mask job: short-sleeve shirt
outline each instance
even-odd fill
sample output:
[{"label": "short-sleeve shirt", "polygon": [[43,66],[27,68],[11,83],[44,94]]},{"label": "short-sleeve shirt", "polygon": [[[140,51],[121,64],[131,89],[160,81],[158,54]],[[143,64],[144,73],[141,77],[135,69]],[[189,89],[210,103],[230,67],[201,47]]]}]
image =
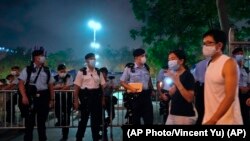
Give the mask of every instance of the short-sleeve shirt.
[{"label": "short-sleeve shirt", "polygon": [[[47,74],[44,70],[44,68],[42,68],[40,74],[38,76],[36,83],[34,84],[34,81],[38,73],[39,69],[36,69],[36,71],[31,73],[30,80],[30,84],[33,85],[35,85],[38,91],[47,90],[48,88],[47,80],[48,78]],[[27,67],[25,67],[21,72],[19,77],[17,78],[24,81],[25,83],[27,80],[27,75],[28,77],[27,71]],[[50,77],[49,84],[55,83],[54,82],[54,80],[50,72]]]},{"label": "short-sleeve shirt", "polygon": [[210,59],[206,59],[204,60],[203,60],[197,63],[194,71],[194,76],[195,80],[201,82],[199,83],[204,83],[206,69],[209,61],[210,61]]},{"label": "short-sleeve shirt", "polygon": [[[193,103],[190,103],[186,101],[184,97],[183,97],[178,89],[177,89],[175,93],[173,95],[171,99],[171,107],[170,112],[172,115],[185,116],[195,116],[194,106]],[[195,81],[193,76],[190,71],[186,70],[180,76],[180,80],[185,89],[190,90],[194,90],[195,86]]]},{"label": "short-sleeve shirt", "polygon": [[242,67],[239,69],[240,73],[239,82],[239,86],[246,87],[248,86],[249,81],[248,77],[248,73],[247,73],[245,68],[243,67]]},{"label": "short-sleeve shirt", "polygon": [[145,65],[142,67],[138,67],[138,66],[135,62],[134,65],[135,63],[134,68],[135,71],[133,72],[131,72],[131,68],[127,67],[125,68],[121,77],[120,78],[121,81],[124,81],[128,83],[142,83],[143,85],[143,89],[145,90],[149,89],[149,86],[148,86],[150,78],[150,74]]},{"label": "short-sleeve shirt", "polygon": [[100,85],[105,85],[106,83],[104,79],[103,75],[100,71],[100,77],[98,74],[96,70],[90,71],[90,70],[87,66],[86,71],[86,76],[85,74],[84,76],[82,71],[78,71],[75,79],[74,84],[78,86],[82,89],[86,89],[84,88],[91,89],[97,89],[101,86],[98,85],[102,84]]}]

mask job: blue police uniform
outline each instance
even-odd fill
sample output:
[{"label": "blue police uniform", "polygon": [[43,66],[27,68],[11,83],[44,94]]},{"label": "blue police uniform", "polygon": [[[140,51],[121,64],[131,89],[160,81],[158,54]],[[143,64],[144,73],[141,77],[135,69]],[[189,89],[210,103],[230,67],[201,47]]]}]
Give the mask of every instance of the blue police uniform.
[{"label": "blue police uniform", "polygon": [[140,122],[141,118],[143,118],[144,124],[153,124],[153,108],[152,104],[151,95],[152,90],[153,89],[149,88],[150,74],[145,65],[142,67],[138,67],[138,66],[135,62],[133,68],[126,67],[120,79],[122,81],[129,83],[142,83],[143,91],[138,93],[132,94],[128,93],[128,95],[131,95],[136,96],[132,98],[128,101],[130,102],[129,107],[131,111],[132,116],[131,117],[131,121],[129,121],[129,123],[134,124],[141,124]]},{"label": "blue police uniform", "polygon": [[[35,70],[31,72],[30,80],[29,85],[35,85],[38,92],[34,93],[27,93],[27,97],[28,95],[34,100],[29,100],[30,104],[30,108],[28,113],[24,115],[25,121],[25,130],[24,141],[32,141],[33,139],[33,131],[35,123],[35,119],[37,116],[37,127],[39,139],[39,141],[43,141],[47,140],[45,123],[47,119],[49,111],[49,107],[50,93],[48,85],[48,80],[47,80],[49,77],[49,84],[52,84],[54,80],[51,74],[48,78],[46,71],[45,73],[44,67],[42,67],[39,75],[38,76],[36,83],[34,83],[34,81],[39,71],[39,68],[35,69],[36,67],[34,63],[33,65]],[[26,82],[28,77],[27,68],[26,66],[21,72],[19,77],[18,78],[23,81]]]}]

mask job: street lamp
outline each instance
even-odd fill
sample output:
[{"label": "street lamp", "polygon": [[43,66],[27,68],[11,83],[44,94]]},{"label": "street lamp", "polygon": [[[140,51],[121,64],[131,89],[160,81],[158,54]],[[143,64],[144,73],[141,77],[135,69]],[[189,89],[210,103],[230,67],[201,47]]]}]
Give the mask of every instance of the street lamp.
[{"label": "street lamp", "polygon": [[99,48],[100,46],[100,44],[96,43],[96,31],[101,29],[101,24],[92,20],[88,22],[88,26],[93,29],[93,34],[94,32],[93,38],[93,42],[91,43],[91,47],[95,48]]}]

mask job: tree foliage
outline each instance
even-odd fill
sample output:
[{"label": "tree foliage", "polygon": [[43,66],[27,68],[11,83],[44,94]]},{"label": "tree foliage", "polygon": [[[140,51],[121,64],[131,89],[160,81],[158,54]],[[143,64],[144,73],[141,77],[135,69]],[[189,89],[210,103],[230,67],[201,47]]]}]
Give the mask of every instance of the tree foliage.
[{"label": "tree foliage", "polygon": [[[138,29],[132,29],[130,32],[132,38],[135,39],[138,37],[142,37],[144,43],[147,49],[149,63],[157,70],[163,65],[167,63],[167,56],[169,51],[174,49],[181,48],[186,52],[189,59],[187,64],[190,66],[195,63],[202,58],[201,47],[201,38],[203,33],[209,29],[214,28],[220,28],[220,22],[217,9],[216,0],[207,1],[205,0],[190,0],[186,1],[180,0],[130,0],[134,14],[137,20],[144,24]],[[246,0],[238,1],[228,0],[224,3],[228,13],[222,13],[224,14],[228,14],[229,18],[229,25],[237,30],[236,40],[240,40],[248,38],[250,34],[249,33],[250,1]],[[243,23],[238,24],[239,20]]]},{"label": "tree foliage", "polygon": [[18,48],[14,49],[14,52],[10,52],[6,53],[4,57],[0,61],[1,66],[0,71],[0,78],[5,78],[9,73],[10,75],[11,67],[14,66],[20,66],[18,67],[22,68],[29,64],[30,63],[31,55],[31,50],[25,50],[25,48],[23,47],[16,47]]}]

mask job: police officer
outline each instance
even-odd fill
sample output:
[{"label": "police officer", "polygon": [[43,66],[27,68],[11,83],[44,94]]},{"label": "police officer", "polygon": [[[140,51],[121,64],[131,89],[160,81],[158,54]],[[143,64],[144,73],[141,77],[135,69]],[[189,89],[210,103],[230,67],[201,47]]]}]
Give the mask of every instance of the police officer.
[{"label": "police officer", "polygon": [[20,102],[22,106],[22,109],[19,109],[23,112],[22,115],[25,119],[25,130],[24,141],[32,141],[33,139],[33,130],[35,123],[35,119],[37,116],[37,127],[39,139],[39,141],[43,141],[47,140],[46,133],[46,128],[45,123],[47,119],[49,111],[50,106],[53,106],[54,95],[53,90],[53,78],[51,75],[49,68],[44,66],[45,60],[45,56],[43,47],[39,49],[32,52],[32,60],[31,65],[24,68],[21,73],[19,77],[19,90],[21,95],[20,98]]},{"label": "police officer", "polygon": [[173,83],[172,79],[166,75],[167,70],[167,66],[163,67],[165,68],[160,69],[160,70],[157,76],[157,90],[159,94],[159,97],[161,101],[160,102],[160,114],[163,115],[163,124],[165,124],[167,118],[169,113],[169,103],[170,99],[171,99],[169,94],[168,92],[170,88]]},{"label": "police officer", "polygon": [[[96,61],[95,56],[96,55],[92,53],[88,53],[85,57],[85,61],[87,65],[88,66],[84,67],[79,71],[78,72],[74,82],[74,107],[75,109],[79,109],[81,113],[81,120],[79,121],[78,128],[76,135],[76,139],[77,141],[81,141],[84,136],[89,117],[90,115],[90,121],[93,141],[98,141],[100,138],[99,132],[101,131],[101,127],[100,127],[102,119],[102,104],[104,104],[104,97],[102,93],[103,89],[105,85],[105,81],[103,76],[101,72],[100,72],[98,68],[95,68]],[[80,108],[79,106],[79,99],[80,101]]]},{"label": "police officer", "polygon": [[[145,50],[141,48],[139,48],[134,50],[133,54],[134,58],[134,63],[131,65],[126,66],[120,79],[121,85],[127,90],[129,90],[128,95],[134,96],[133,97],[130,102],[131,104],[129,107],[131,108],[131,112],[132,116],[131,119],[130,124],[142,124],[140,123],[141,117],[143,120],[145,125],[146,124],[153,124],[153,109],[151,97],[153,87],[150,75],[149,68],[145,63],[146,63],[146,57]],[[133,87],[130,83],[136,83],[140,86],[142,83],[142,88],[135,88],[135,84]],[[142,89],[142,91],[139,90]]]},{"label": "police officer", "polygon": [[[55,81],[54,85],[54,89],[56,90],[60,90],[60,91],[55,93],[55,113],[57,120],[57,124],[56,122],[55,126],[69,126],[70,124],[70,119],[72,104],[72,97],[71,93],[67,92],[62,92],[65,90],[70,90],[70,89],[73,84],[73,79],[69,73],[67,73],[66,66],[63,64],[59,64],[57,68],[58,74],[54,76]],[[63,137],[62,140],[66,140],[68,138],[69,128],[67,127],[63,127],[62,129],[62,133]]]},{"label": "police officer", "polygon": [[197,117],[196,125],[201,125],[202,123],[203,118],[204,114],[204,90],[205,74],[208,63],[210,60],[210,58],[206,58],[198,62],[195,66],[194,75],[193,73],[195,80],[195,106],[197,110],[198,114],[198,119]]},{"label": "police officer", "polygon": [[236,47],[232,52],[232,54],[235,59],[236,60],[239,67],[240,74],[239,81],[239,98],[241,110],[242,120],[243,118],[243,124],[246,125],[250,125],[250,117],[249,108],[247,104],[247,99],[250,98],[250,93],[249,76],[249,68],[245,67],[244,64],[244,52],[242,48],[240,47]]}]

